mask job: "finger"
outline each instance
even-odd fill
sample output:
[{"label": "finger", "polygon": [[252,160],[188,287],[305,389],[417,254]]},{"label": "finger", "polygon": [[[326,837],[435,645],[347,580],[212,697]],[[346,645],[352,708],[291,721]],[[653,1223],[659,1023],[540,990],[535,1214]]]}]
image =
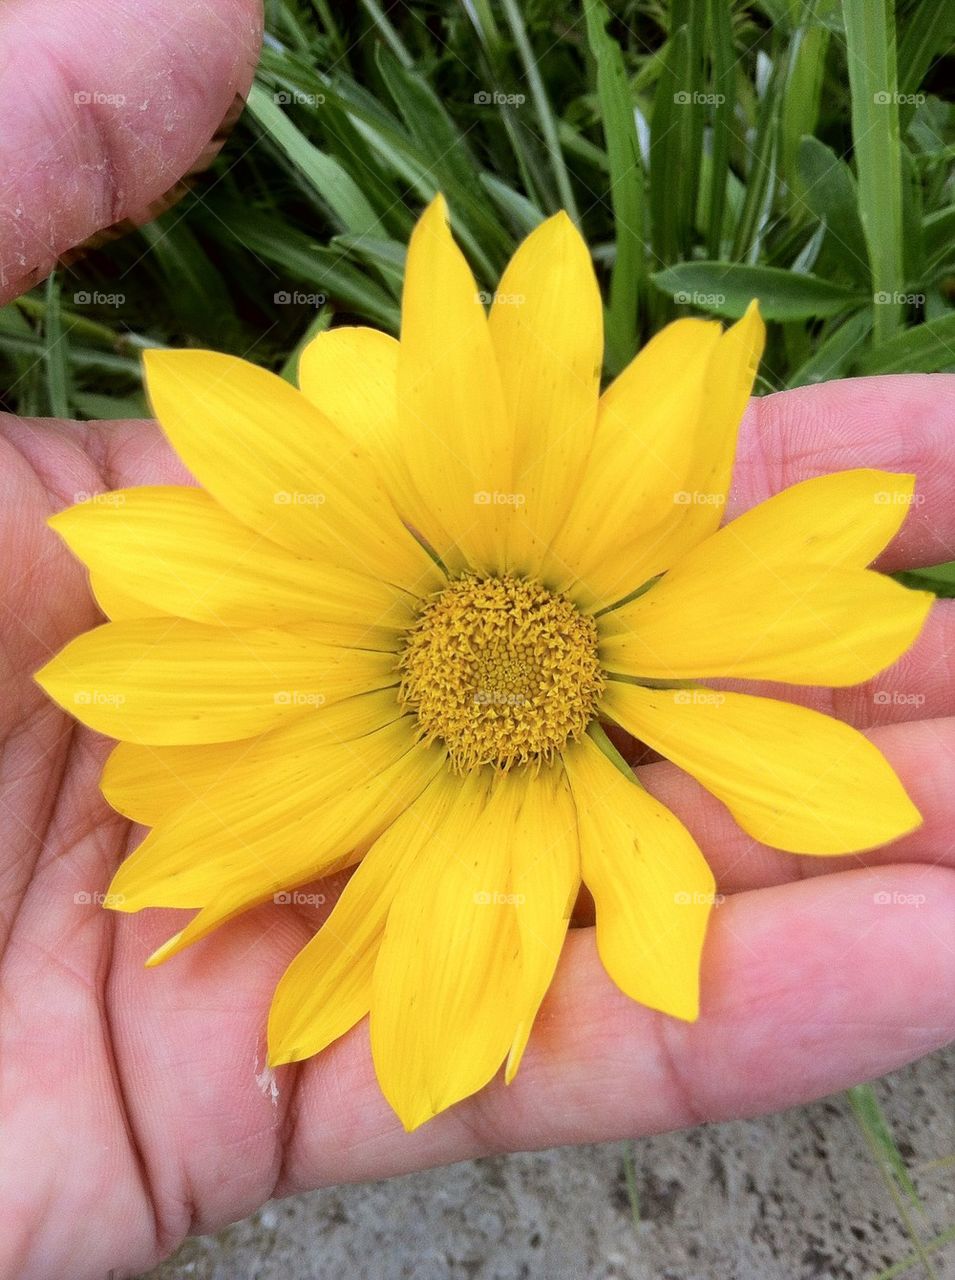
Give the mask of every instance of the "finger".
[{"label": "finger", "polygon": [[952,441],[955,430],[955,374],[911,374],[842,380],[778,393],[751,402],[742,429],[726,516],[728,520],[794,483],[826,473],[862,467],[916,474],[917,480],[910,511],[898,537],[877,564],[887,570],[936,564],[955,558],[955,504],[951,502]]},{"label": "finger", "polygon": [[0,93],[5,105],[0,142],[0,300],[8,301],[46,275],[62,255],[99,231],[124,220],[144,221],[150,208],[202,157],[238,95],[244,95],[251,81],[261,38],[260,0],[175,0],[80,0],[52,6],[44,0],[8,0],[0,9]]},{"label": "finger", "polygon": [[707,680],[711,687],[759,694],[801,704],[840,718],[859,728],[922,719],[933,719],[955,714],[955,600],[939,600],[934,605],[915,644],[891,666],[877,676],[858,685],[833,689],[791,685],[768,681]]},{"label": "finger", "polygon": [[[483,1092],[406,1136],[380,1095],[372,1073],[365,1024],[300,1069],[293,1120],[277,1195],[334,1182],[379,1178],[416,1168],[500,1152],[604,1141],[752,1115],[814,1099],[893,1069],[947,1043],[955,1036],[955,952],[951,923],[955,909],[955,873],[947,869],[899,867],[879,877],[861,870],[729,898],[715,913],[703,960],[703,1014],[695,1025],[668,1019],[628,1000],[612,986],[597,958],[592,930],[572,931],[516,1081],[505,1087],[499,1077]],[[895,899],[886,904],[875,901],[874,887]]]},{"label": "finger", "polygon": [[836,857],[799,856],[771,848],[754,840],[735,823],[726,807],[689,776],[664,760],[638,768],[637,775],[650,792],[682,819],[704,851],[722,893],[735,893],[855,867],[883,868],[898,863],[937,865],[955,869],[955,795],[950,782],[955,773],[955,717],[878,727],[867,734],[890,761],[922,815],[924,824],[912,833],[880,849]]}]

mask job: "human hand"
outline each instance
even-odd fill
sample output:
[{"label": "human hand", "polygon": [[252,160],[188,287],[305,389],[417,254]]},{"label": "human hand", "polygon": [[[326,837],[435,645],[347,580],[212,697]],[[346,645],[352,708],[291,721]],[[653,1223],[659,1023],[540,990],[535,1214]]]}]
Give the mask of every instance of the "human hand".
[{"label": "human hand", "polygon": [[[8,493],[0,515],[0,548],[6,592],[0,646],[14,692],[3,709],[5,874],[9,881],[0,1052],[4,1070],[5,1204],[14,1206],[11,1269],[25,1276],[139,1270],[172,1248],[187,1231],[211,1230],[276,1195],[324,1183],[378,1177],[494,1151],[606,1139],[773,1109],[882,1073],[951,1039],[953,1014],[951,799],[945,794],[952,753],[952,606],[939,603],[911,654],[870,684],[837,694],[785,691],[864,727],[892,720],[874,734],[925,816],[923,827],[890,849],[829,862],[773,852],[743,836],[718,804],[665,763],[642,767],[640,780],[678,813],[704,847],[727,899],[714,917],[704,959],[703,1016],[691,1026],[655,1014],[621,997],[599,966],[590,929],[573,930],[517,1080],[506,1089],[500,1081],[412,1135],[405,1134],[380,1095],[361,1026],[314,1061],[281,1071],[276,1099],[262,1071],[264,1017],[278,976],[317,925],[319,914],[286,906],[256,908],[161,970],[143,971],[142,961],[172,930],[167,912],[128,917],[102,911],[95,900],[138,835],[103,803],[95,785],[109,744],[67,721],[32,684],[32,671],[97,617],[82,573],[43,522],[84,493],[143,483],[182,483],[186,477],[150,423],[81,425],[6,421],[0,468]],[[945,439],[952,426],[953,378],[912,377],[842,383],[767,399],[752,410],[744,427],[730,516],[801,478],[862,465],[917,473],[920,499],[883,567],[899,567],[950,558],[955,531],[946,485]]]}]

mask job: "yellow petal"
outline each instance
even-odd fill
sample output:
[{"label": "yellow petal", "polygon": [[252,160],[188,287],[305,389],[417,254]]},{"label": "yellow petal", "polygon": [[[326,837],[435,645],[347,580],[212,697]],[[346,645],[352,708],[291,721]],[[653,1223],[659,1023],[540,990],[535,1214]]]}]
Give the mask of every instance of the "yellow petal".
[{"label": "yellow petal", "polygon": [[658,679],[691,679],[711,676],[774,679],[797,684],[853,685],[869,678],[890,665],[915,640],[935,599],[931,593],[910,590],[870,570],[792,566],[761,572],[756,563],[714,554],[708,569],[699,561],[685,573],[680,565],[641,597],[615,611],[615,631],[599,648],[604,667],[628,676]]},{"label": "yellow petal", "polygon": [[34,676],[53,699],[89,727],[121,740],[156,745],[231,741],[259,734],[288,718],[310,713],[317,707],[395,683],[393,654],[325,645],[304,629],[293,631],[270,629],[232,631],[173,618],[153,618],[106,624],[78,636]]},{"label": "yellow petal", "polygon": [[90,572],[90,588],[96,602],[103,613],[110,621],[125,621],[142,618],[167,616],[166,611],[145,604],[126,592],[109,576]]},{"label": "yellow petal", "polygon": [[477,771],[461,780],[454,806],[408,874],[390,910],[374,971],[370,1025],[373,1060],[381,1089],[408,1131],[482,1087],[497,1072],[513,1039],[518,1018],[514,1002],[520,985],[519,944],[514,904],[509,901],[507,847],[519,789],[499,784],[489,801],[487,773]]},{"label": "yellow petal", "polygon": [[763,697],[702,689],[660,690],[610,680],[604,692],[602,710],[625,729],[687,771],[726,804],[741,827],[763,843],[792,852],[823,855],[853,852],[887,843],[919,826],[922,819],[888,762],[871,742],[849,725],[813,710]]},{"label": "yellow petal", "polygon": [[236,627],[272,626],[305,618],[322,624],[317,633],[330,643],[394,649],[399,632],[413,621],[412,597],[372,578],[297,556],[235,519],[204,491],[189,487],[157,486],[117,491],[111,505],[82,503],[58,514],[48,521],[100,581],[117,582],[124,594],[146,602],[140,616],[159,611],[205,623]]},{"label": "yellow petal", "polygon": [[[731,477],[739,426],[751,392],[766,335],[755,301],[742,319],[713,341],[712,329],[707,328],[708,339],[697,338],[684,344],[669,339],[670,358],[656,361],[656,382],[661,398],[669,385],[672,410],[659,403],[648,411],[652,430],[647,430],[646,419],[635,418],[629,397],[621,395],[620,416],[639,426],[644,455],[633,458],[632,468],[620,465],[619,456],[605,467],[605,491],[612,491],[614,470],[618,487],[636,485],[644,499],[616,515],[613,531],[605,527],[599,557],[589,546],[574,596],[582,603],[600,608],[624,597],[655,575],[671,567],[692,547],[715,531],[720,523]],[[583,488],[563,536],[573,564],[573,546],[588,546],[575,521],[578,508],[583,516],[587,499]],[[699,387],[701,398],[694,400],[689,388],[682,400],[672,388],[684,381]],[[598,418],[597,441],[602,436],[602,413]],[[700,364],[701,346],[705,349],[705,367]],[[653,341],[666,337],[672,325]],[[588,502],[599,501],[600,489]],[[615,498],[612,510],[617,511],[620,500]]]},{"label": "yellow petal", "polygon": [[685,484],[697,430],[710,357],[721,335],[718,323],[686,318],[667,326],[649,342],[600,397],[595,435],[571,509],[550,550],[548,575],[564,588],[581,578],[575,589],[582,601],[604,600],[607,590],[617,587],[622,553],[641,534],[673,514],[673,494]]},{"label": "yellow petal", "polygon": [[527,770],[514,776],[523,793],[519,811],[508,840],[511,860],[510,885],[515,904],[520,944],[521,986],[516,1006],[520,1017],[507,1060],[504,1082],[510,1083],[517,1072],[540,1005],[550,985],[561,952],[580,883],[580,863],[577,836],[577,818],[571,792],[563,769],[543,769],[538,776]]},{"label": "yellow petal", "polygon": [[513,444],[483,303],[473,276],[448,227],[445,201],[438,195],[419,220],[409,244],[404,284],[398,372],[398,409],[406,460],[415,486],[455,545],[435,548],[449,568],[456,570],[468,565],[481,572],[504,570],[505,544],[511,515]]},{"label": "yellow petal", "polygon": [[316,558],[420,592],[433,589],[441,581],[432,559],[405,529],[369,465],[358,456],[353,444],[297,390],[275,374],[232,356],[205,351],[150,350],[144,356],[147,389],[152,406],[166,436],[197,480],[224,508],[243,523],[299,555]]},{"label": "yellow petal", "polygon": [[594,432],[603,352],[603,321],[601,300],[588,248],[566,213],[560,212],[537,227],[520,245],[500,281],[489,317],[490,332],[510,420],[515,426],[514,488],[519,497],[507,560],[512,571],[535,574],[575,492]]},{"label": "yellow petal", "polygon": [[298,1061],[317,1053],[356,1024],[370,1010],[373,973],[389,908],[397,890],[435,828],[443,819],[460,783],[445,769],[378,839],[352,875],[323,926],[287,969],[278,984],[269,1014],[269,1065]]},{"label": "yellow petal", "polygon": [[693,1022],[699,1014],[700,959],[715,888],[715,880],[697,844],[676,817],[607,759],[591,739],[587,738],[565,751],[565,762],[573,789],[578,815],[582,876],[595,902],[597,948],[603,965],[617,986],[634,1000],[676,1017]]},{"label": "yellow petal", "polygon": [[[281,902],[290,889],[355,864],[375,840],[420,793],[444,765],[439,751],[411,745],[408,727],[398,722],[349,745],[315,747],[297,762],[262,764],[260,782],[247,786],[248,799],[227,788],[183,809],[153,831],[115,876],[109,892],[121,911],[132,911],[148,905],[202,907],[188,925],[147,960],[150,965],[164,961],[250,907],[269,901]],[[270,784],[281,786],[290,780],[297,790],[289,795],[276,794]]]},{"label": "yellow petal", "polygon": [[302,351],[299,366],[299,384],[303,394],[337,426],[366,456],[402,518],[436,548],[449,547],[451,539],[417,491],[411,479],[401,439],[397,402],[399,343],[391,336],[370,328],[344,326],[319,333]]},{"label": "yellow petal", "polygon": [[[135,821],[153,827],[190,802],[204,800],[232,786],[240,789],[256,782],[254,771],[267,753],[289,751],[289,739],[317,744],[349,742],[393,722],[403,713],[392,690],[385,689],[314,708],[312,714],[295,722],[295,728],[287,731],[281,726],[258,738],[218,744],[152,746],[120,742],[108,757],[99,785],[111,807]],[[254,744],[257,752],[250,762],[247,758]]]},{"label": "yellow petal", "polygon": [[823,476],[793,486],[747,512],[690,550],[650,591],[604,616],[611,622],[600,652],[606,666],[627,675],[664,679],[728,676],[778,679],[793,683],[851,685],[871,677],[895,660],[915,639],[935,598],[929,593],[912,591],[864,568],[896,533],[909,506],[915,477],[870,470],[855,470]]}]

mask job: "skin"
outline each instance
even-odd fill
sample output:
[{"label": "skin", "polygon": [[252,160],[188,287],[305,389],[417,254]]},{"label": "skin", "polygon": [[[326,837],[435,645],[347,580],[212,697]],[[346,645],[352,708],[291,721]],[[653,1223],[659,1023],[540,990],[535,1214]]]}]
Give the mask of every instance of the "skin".
[{"label": "skin", "polygon": [[[913,650],[870,685],[838,692],[785,691],[872,732],[926,816],[923,828],[892,847],[839,859],[798,858],[757,845],[741,833],[720,804],[665,762],[642,766],[640,780],[675,809],[705,847],[727,900],[715,911],[703,961],[703,1014],[693,1026],[658,1015],[622,997],[601,970],[591,927],[572,930],[517,1079],[507,1088],[499,1078],[480,1094],[407,1136],[377,1090],[363,1023],[317,1059],[276,1072],[275,1094],[263,1073],[266,1012],[275,982],[321,918],[319,910],[272,905],[254,910],[160,969],[145,971],[144,958],[188,917],[181,911],[115,915],[90,902],[142,834],[107,808],[96,782],[110,743],[78,726],[48,701],[30,677],[50,654],[99,620],[83,572],[44,522],[81,492],[188,479],[153,424],[37,422],[6,417],[0,423],[0,823],[0,1271],[23,1279],[135,1274],[169,1254],[188,1233],[212,1231],[274,1197],[337,1182],[378,1178],[490,1153],[614,1139],[785,1108],[882,1074],[950,1042],[955,1034],[955,846],[952,841],[955,746],[955,609],[940,601]],[[135,217],[199,156],[235,94],[247,88],[258,44],[257,14],[252,3],[6,1],[0,20],[1,76],[14,77],[12,53],[28,44],[32,73],[21,111],[29,143],[15,146],[15,127],[0,135],[5,186],[0,213],[0,278],[9,293],[47,271],[57,256],[118,217]],[[955,558],[955,506],[950,502],[955,378],[940,375],[855,380],[768,397],[752,406],[743,427],[729,516],[807,476],[862,465],[917,472],[919,500],[882,567],[897,568]],[[73,85],[94,82],[114,92],[114,76],[133,62],[145,84],[177,86],[174,128],[159,128],[153,105],[89,134],[69,127]],[[11,219],[17,205],[28,210],[25,226]],[[920,698],[877,699],[884,689]]]}]

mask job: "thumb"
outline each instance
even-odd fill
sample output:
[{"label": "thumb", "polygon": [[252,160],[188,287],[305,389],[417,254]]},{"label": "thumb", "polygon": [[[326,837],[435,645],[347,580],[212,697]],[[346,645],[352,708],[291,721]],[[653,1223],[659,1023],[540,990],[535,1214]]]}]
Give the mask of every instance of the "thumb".
[{"label": "thumb", "polygon": [[10,300],[48,274],[61,257],[96,233],[126,220],[132,224],[147,221],[160,198],[200,161],[208,162],[221,139],[216,133],[251,83],[261,38],[261,0],[26,0],[6,0],[0,9],[0,175],[0,304]]}]

